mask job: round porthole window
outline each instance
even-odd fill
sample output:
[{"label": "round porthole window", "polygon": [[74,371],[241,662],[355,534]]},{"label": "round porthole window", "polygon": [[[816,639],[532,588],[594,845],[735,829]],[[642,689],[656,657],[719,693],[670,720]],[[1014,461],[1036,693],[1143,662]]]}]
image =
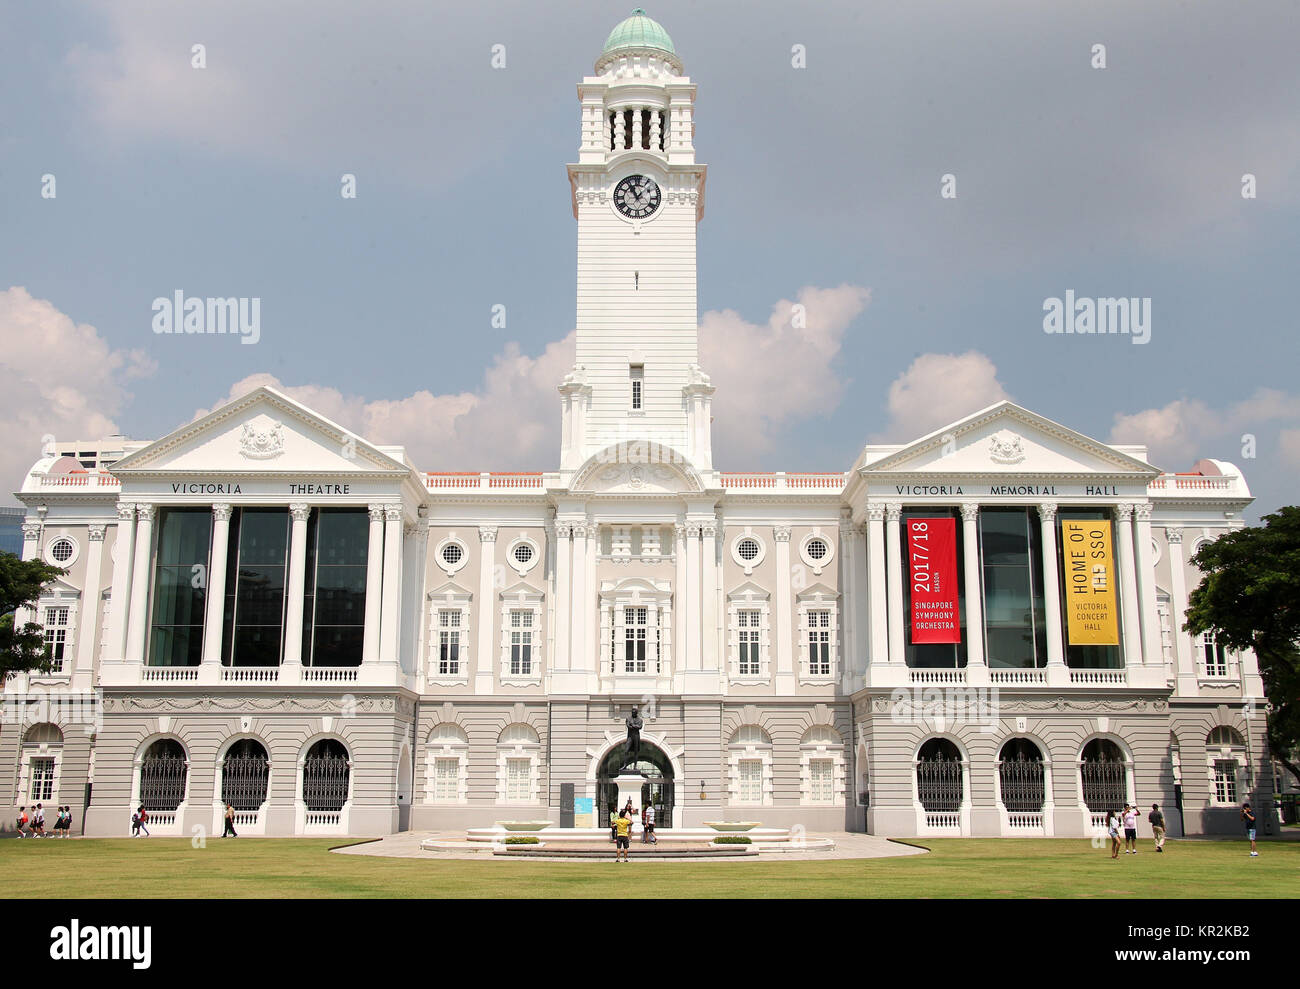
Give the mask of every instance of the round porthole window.
[{"label": "round porthole window", "polygon": [[752,562],[759,556],[760,548],[756,540],[747,538],[742,540],[738,545],[737,552],[741,559],[747,562]]},{"label": "round porthole window", "polygon": [[524,565],[530,563],[534,555],[534,552],[531,546],[525,543],[520,543],[514,549],[513,554],[517,563]]},{"label": "round porthole window", "polygon": [[831,542],[815,530],[804,538],[800,546],[800,555],[805,565],[811,568],[815,574],[821,574],[823,568],[829,564],[834,555],[834,548]]},{"label": "round porthole window", "polygon": [[443,570],[449,575],[453,575],[467,564],[468,558],[466,547],[455,535],[449,535],[437,546],[435,558]]},{"label": "round porthole window", "polygon": [[539,550],[537,544],[530,538],[525,535],[521,534],[507,548],[506,562],[521,576],[527,573],[537,564],[539,557]]},{"label": "round porthole window", "polygon": [[829,549],[825,541],[820,539],[814,539],[809,541],[806,550],[809,557],[815,561],[821,561],[827,556]]},{"label": "round porthole window", "polygon": [[463,557],[463,550],[459,545],[453,543],[444,547],[442,554],[444,562],[450,566],[454,566],[460,562]]},{"label": "round porthole window", "polygon": [[64,567],[70,565],[76,561],[78,554],[77,544],[71,538],[65,537],[58,537],[48,544],[45,554],[48,562],[54,565]]},{"label": "round porthole window", "polygon": [[765,556],[765,548],[763,543],[758,537],[744,531],[731,543],[731,555],[735,563],[742,567],[746,574],[752,574],[753,568],[762,563]]}]

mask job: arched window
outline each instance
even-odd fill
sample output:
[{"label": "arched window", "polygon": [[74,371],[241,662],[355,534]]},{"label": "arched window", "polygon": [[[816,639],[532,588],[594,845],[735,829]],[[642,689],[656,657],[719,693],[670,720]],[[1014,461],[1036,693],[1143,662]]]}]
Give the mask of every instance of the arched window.
[{"label": "arched window", "polygon": [[833,805],[842,799],[845,788],[845,763],[842,739],[837,731],[830,725],[814,725],[805,732],[800,743],[802,797],[803,803],[815,805]]},{"label": "arched window", "polygon": [[917,796],[926,814],[927,825],[931,827],[960,827],[959,815],[964,797],[963,765],[961,752],[951,740],[944,738],[932,738],[925,742],[918,751],[916,764]]},{"label": "arched window", "polygon": [[463,803],[467,801],[467,784],[468,742],[464,730],[455,722],[442,722],[434,727],[430,733],[426,755],[426,786],[427,800],[432,803]]},{"label": "arched window", "polygon": [[539,772],[540,742],[538,734],[530,725],[523,723],[514,723],[506,726],[499,737],[498,746],[498,802],[509,804],[535,804],[540,802]]},{"label": "arched window", "polygon": [[1026,738],[1012,738],[1005,743],[1000,752],[998,765],[1000,797],[1012,826],[1041,826],[1041,815],[1045,801],[1045,776],[1042,752],[1034,742]]},{"label": "arched window", "polygon": [[349,798],[350,778],[350,763],[348,751],[340,740],[328,738],[319,740],[311,746],[304,761],[303,770],[303,800],[308,811],[327,812],[340,812]]},{"label": "arched window", "polygon": [[772,745],[770,736],[760,725],[750,724],[738,727],[732,736],[729,746],[728,758],[730,766],[730,802],[739,805],[762,805],[771,803],[772,789]]},{"label": "arched window", "polygon": [[1113,810],[1118,811],[1129,801],[1127,767],[1125,757],[1119,746],[1112,739],[1094,738],[1083,748],[1081,760],[1081,780],[1084,803],[1093,816],[1104,815]]},{"label": "arched window", "polygon": [[31,726],[23,736],[22,744],[24,750],[21,767],[27,774],[27,785],[19,788],[20,799],[25,797],[28,802],[51,802],[59,792],[59,773],[62,754],[63,734],[56,724],[45,722]]},{"label": "arched window", "polygon": [[1212,804],[1235,804],[1238,800],[1239,791],[1238,780],[1247,755],[1244,738],[1234,727],[1219,724],[1210,730],[1206,740],[1208,769],[1211,786],[1210,792]]},{"label": "arched window", "polygon": [[178,740],[164,737],[151,744],[142,757],[140,775],[140,801],[148,812],[175,812],[185,798],[186,794],[188,764],[184,748]]},{"label": "arched window", "polygon": [[221,800],[223,805],[233,805],[236,811],[258,811],[267,799],[269,776],[269,758],[265,747],[256,739],[246,738],[237,741],[227,750],[222,766],[222,791]]}]

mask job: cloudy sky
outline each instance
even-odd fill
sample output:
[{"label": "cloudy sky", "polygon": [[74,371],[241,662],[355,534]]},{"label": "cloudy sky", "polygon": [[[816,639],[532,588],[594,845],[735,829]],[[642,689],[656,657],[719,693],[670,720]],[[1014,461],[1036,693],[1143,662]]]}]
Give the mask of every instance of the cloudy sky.
[{"label": "cloudy sky", "polygon": [[[1292,0],[1165,2],[710,2],[664,0],[646,9],[667,28],[698,90],[696,151],[711,169],[699,246],[702,359],[717,384],[715,452],[722,469],[847,469],[865,441],[904,441],[1005,396],[1100,440],[1149,444],[1153,463],[1182,471],[1204,455],[1238,463],[1259,499],[1252,516],[1295,501],[1300,458],[1300,347],[1295,292],[1300,255],[1300,7]],[[564,165],[576,157],[580,123],[575,88],[631,2],[262,2],[52,2],[6,9],[0,79],[6,97],[0,139],[1,472],[11,490],[39,452],[40,435],[156,437],[253,385],[270,381],[378,442],[403,443],[426,470],[549,469],[558,461],[558,381],[572,362],[576,235]],[[261,298],[262,339],[154,334],[152,301],[176,293]],[[1151,341],[1043,333],[1044,299],[1078,296],[1151,298]],[[808,326],[789,326],[792,301],[807,305]],[[342,174],[356,175],[357,198],[340,197]],[[956,199],[940,196],[942,176],[955,176]],[[206,68],[192,67],[193,45],[205,46]],[[492,46],[505,45],[505,68],[492,67]],[[794,45],[806,49],[806,68],[791,65]],[[506,327],[492,326],[495,305],[505,305]]]}]

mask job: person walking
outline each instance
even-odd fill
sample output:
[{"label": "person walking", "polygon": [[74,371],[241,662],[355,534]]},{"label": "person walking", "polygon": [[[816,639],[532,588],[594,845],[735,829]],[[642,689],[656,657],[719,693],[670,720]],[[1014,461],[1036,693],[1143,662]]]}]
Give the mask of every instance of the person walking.
[{"label": "person walking", "polygon": [[1241,812],[1241,817],[1245,826],[1251,849],[1250,854],[1251,857],[1258,857],[1258,853],[1256,844],[1257,824],[1256,816],[1252,809],[1249,800],[1243,804]]},{"label": "person walking", "polygon": [[1112,859],[1117,859],[1121,845],[1120,844],[1120,818],[1118,810],[1112,809],[1108,816],[1107,825],[1107,829],[1111,842]]},{"label": "person walking", "polygon": [[1165,821],[1158,804],[1153,804],[1151,811],[1148,816],[1148,820],[1151,826],[1155,845],[1156,853],[1162,853],[1166,836]]},{"label": "person walking", "polygon": [[28,828],[29,818],[25,806],[20,806],[19,813],[16,823],[18,835],[21,839],[27,837],[26,830]]},{"label": "person walking", "polygon": [[70,804],[65,807],[65,821],[64,838],[69,838],[73,822],[73,817]]},{"label": "person walking", "polygon": [[139,829],[147,837],[151,835],[147,827],[148,814],[143,805],[139,805],[138,812]]},{"label": "person walking", "polygon": [[631,820],[624,811],[616,818],[616,852],[615,861],[618,862],[620,854],[623,862],[628,862],[630,840]]},{"label": "person walking", "polygon": [[642,816],[643,824],[642,843],[657,843],[657,838],[655,834],[655,811],[653,803],[649,803],[645,808]]},{"label": "person walking", "polygon": [[235,810],[232,803],[228,803],[226,808],[225,815],[224,831],[221,837],[223,838],[227,836],[238,837],[234,828]]},{"label": "person walking", "polygon": [[33,835],[38,836],[43,838],[47,836],[44,829],[45,817],[42,803],[38,802],[32,816],[31,822]]},{"label": "person walking", "polygon": [[137,811],[132,813],[131,818],[131,837],[139,837],[140,827],[139,812]]},{"label": "person walking", "polygon": [[55,838],[60,837],[62,832],[64,816],[64,810],[63,805],[58,805],[56,812],[56,817],[53,826],[52,833]]},{"label": "person walking", "polygon": [[1137,854],[1136,844],[1137,838],[1137,829],[1139,813],[1136,806],[1125,804],[1123,818],[1126,854]]}]

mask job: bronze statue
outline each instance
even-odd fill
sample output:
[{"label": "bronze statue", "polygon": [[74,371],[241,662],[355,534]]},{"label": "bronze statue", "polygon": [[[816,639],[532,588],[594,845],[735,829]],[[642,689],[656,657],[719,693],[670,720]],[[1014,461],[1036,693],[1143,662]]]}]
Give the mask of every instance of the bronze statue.
[{"label": "bronze statue", "polygon": [[639,760],[640,746],[640,731],[643,726],[643,721],[639,715],[638,710],[635,706],[630,714],[625,720],[627,732],[625,760],[622,769],[634,768]]}]

